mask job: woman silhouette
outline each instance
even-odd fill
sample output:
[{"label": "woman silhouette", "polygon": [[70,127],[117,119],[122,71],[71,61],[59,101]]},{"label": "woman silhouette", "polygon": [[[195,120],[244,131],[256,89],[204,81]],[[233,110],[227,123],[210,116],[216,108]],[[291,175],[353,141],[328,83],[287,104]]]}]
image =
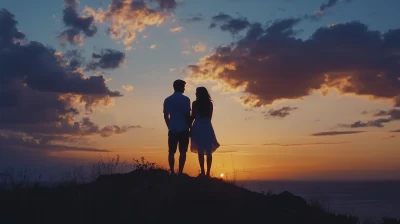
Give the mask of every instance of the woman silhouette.
[{"label": "woman silhouette", "polygon": [[[191,129],[191,146],[190,150],[195,153],[198,153],[198,157],[201,171],[200,177],[206,175],[209,177],[211,168],[212,160],[212,154],[220,145],[217,140],[215,134],[211,121],[213,113],[213,104],[210,95],[205,87],[198,87],[196,90],[196,99],[192,105],[192,110],[191,121],[195,120]],[[204,164],[204,154],[208,155],[207,156],[207,172],[205,175]]]}]

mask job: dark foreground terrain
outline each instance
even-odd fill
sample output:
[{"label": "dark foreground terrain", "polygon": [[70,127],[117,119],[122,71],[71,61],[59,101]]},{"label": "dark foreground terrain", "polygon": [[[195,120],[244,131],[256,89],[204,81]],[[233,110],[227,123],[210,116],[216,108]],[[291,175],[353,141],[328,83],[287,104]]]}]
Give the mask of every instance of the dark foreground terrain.
[{"label": "dark foreground terrain", "polygon": [[[51,188],[37,187],[0,191],[0,223],[6,224],[29,223],[50,223],[54,224],[66,223],[70,224],[107,223],[189,223],[258,223],[281,224],[297,223],[312,224],[358,224],[358,218],[345,215],[338,215],[326,212],[318,206],[308,204],[304,199],[287,192],[283,192],[279,194],[264,194],[253,192],[215,178],[209,179],[196,178],[187,176],[169,176],[167,171],[159,169],[139,170],[124,174],[102,175],[95,182],[79,185],[64,185]],[[385,220],[389,224],[400,223],[398,220]]]}]

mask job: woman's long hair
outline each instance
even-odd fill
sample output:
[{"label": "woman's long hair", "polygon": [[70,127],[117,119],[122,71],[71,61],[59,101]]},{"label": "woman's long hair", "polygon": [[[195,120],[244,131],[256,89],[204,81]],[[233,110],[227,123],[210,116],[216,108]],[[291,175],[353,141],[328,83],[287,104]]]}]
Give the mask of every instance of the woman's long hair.
[{"label": "woman's long hair", "polygon": [[212,103],[211,97],[208,92],[208,90],[204,87],[198,87],[196,90],[196,99],[199,116],[202,117],[210,116],[211,103]]}]

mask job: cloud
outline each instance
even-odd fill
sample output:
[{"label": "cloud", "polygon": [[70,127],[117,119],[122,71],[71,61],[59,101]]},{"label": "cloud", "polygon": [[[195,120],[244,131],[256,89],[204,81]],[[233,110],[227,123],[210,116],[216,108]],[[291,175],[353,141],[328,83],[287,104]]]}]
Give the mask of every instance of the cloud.
[{"label": "cloud", "polygon": [[272,146],[289,147],[296,147],[307,146],[324,145],[332,145],[347,144],[351,142],[315,142],[313,143],[300,143],[288,144],[272,143],[262,144],[265,146]]},{"label": "cloud", "polygon": [[392,136],[382,138],[379,140],[385,140],[394,139],[397,137],[394,135],[390,135]]},{"label": "cloud", "polygon": [[200,43],[196,44],[196,45],[192,47],[195,52],[202,52],[206,51],[207,47],[206,45],[202,43]]},{"label": "cloud", "polygon": [[384,111],[382,110],[378,112],[373,115],[375,117],[388,116],[387,118],[383,118],[372,120],[366,122],[358,121],[351,124],[340,124],[339,127],[355,128],[366,127],[376,127],[381,128],[385,126],[383,124],[391,122],[396,120],[400,120],[400,110],[398,109],[391,109],[393,110]]},{"label": "cloud", "polygon": [[245,144],[241,143],[243,144],[224,144],[220,146],[224,147],[228,147],[243,146],[250,146],[253,144],[247,144],[243,143]]},{"label": "cloud", "polygon": [[365,131],[332,131],[330,132],[321,132],[312,134],[312,136],[327,136],[342,135],[346,135],[362,133]]},{"label": "cloud", "polygon": [[179,32],[184,28],[180,26],[180,27],[171,28],[170,31],[171,32],[175,33],[173,32]]},{"label": "cloud", "polygon": [[251,25],[248,21],[247,18],[233,18],[232,16],[222,13],[212,17],[212,22],[209,27],[210,29],[219,26],[219,27],[222,31],[226,31],[231,33],[233,35],[237,34],[239,32],[247,28]]},{"label": "cloud", "polygon": [[154,1],[158,3],[159,7],[159,9],[164,10],[171,10],[175,9],[177,5],[177,1],[175,0],[150,0],[154,2]]},{"label": "cloud", "polygon": [[400,109],[392,109],[390,110],[386,110],[388,111],[381,110],[373,115],[375,117],[384,116],[388,116],[391,118],[389,119],[396,120],[400,120]]},{"label": "cloud", "polygon": [[236,153],[239,151],[235,150],[219,150],[215,153],[221,154],[232,153]]},{"label": "cloud", "polygon": [[202,14],[198,14],[198,15],[185,19],[186,22],[191,23],[195,22],[199,22],[203,20],[204,20],[204,16]]},{"label": "cloud", "polygon": [[[326,3],[324,3],[320,6],[319,10],[315,13],[321,15],[321,14],[325,14],[323,13],[328,9],[333,7],[341,1],[339,0],[328,0],[328,2]],[[352,0],[345,0],[343,1],[349,2]]]},{"label": "cloud", "polygon": [[267,112],[263,112],[265,118],[267,119],[272,117],[275,118],[283,118],[291,114],[290,113],[291,111],[299,109],[296,107],[289,107],[285,106],[287,107],[283,107],[280,109],[271,109]]},{"label": "cloud", "polygon": [[134,87],[132,85],[126,84],[127,85],[122,85],[122,87],[125,91],[129,92],[133,91]]},{"label": "cloud", "polygon": [[390,132],[400,132],[400,128],[399,130],[394,130]]},{"label": "cloud", "polygon": [[188,55],[192,52],[189,51],[181,51],[181,54]]},{"label": "cloud", "polygon": [[384,127],[383,124],[386,123],[391,122],[391,119],[376,119],[378,120],[373,120],[365,122],[359,121],[355,122],[351,124],[343,124],[337,125],[340,127],[354,128],[369,127],[380,127],[378,128]]},{"label": "cloud", "polygon": [[[312,36],[307,39],[297,39],[294,27],[300,20],[295,18],[276,21],[264,29],[259,23],[252,24],[245,35],[232,44],[217,47],[214,53],[201,59],[197,64],[188,65],[189,78],[198,81],[205,81],[212,80],[220,82],[232,89],[243,88],[245,94],[240,101],[249,106],[258,107],[269,105],[278,100],[287,99],[299,99],[310,94],[314,91],[321,91],[330,88],[337,89],[340,93],[371,97],[377,99],[392,99],[395,104],[400,105],[400,82],[399,78],[400,70],[400,55],[396,54],[400,46],[400,29],[390,30],[385,33],[369,30],[367,26],[358,22],[345,23],[317,29]],[[220,15],[219,20],[225,21],[229,16]]]},{"label": "cloud", "polygon": [[77,9],[79,8],[79,0],[64,0],[63,20],[65,26],[68,28],[59,35],[60,40],[63,45],[69,42],[70,44],[83,46],[83,36],[90,37],[94,36],[97,32],[97,28],[94,24],[94,16],[82,16],[77,13]]},{"label": "cloud", "polygon": [[156,44],[154,44],[150,46],[150,49],[155,49],[156,48]]},{"label": "cloud", "polygon": [[292,143],[288,144],[280,143],[268,143],[259,145],[249,144],[235,144],[221,145],[221,147],[242,147],[255,146],[268,147],[272,146],[283,147],[297,147],[308,146],[327,145],[332,145],[347,144],[351,142],[312,142],[310,143]]},{"label": "cloud", "polygon": [[71,146],[65,145],[49,144],[48,142],[44,142],[34,137],[25,135],[20,133],[8,133],[0,132],[0,142],[2,142],[0,148],[7,149],[14,149],[12,150],[18,149],[42,151],[52,152],[69,151],[76,151],[97,152],[109,152],[109,150],[86,147]]},{"label": "cloud", "polygon": [[18,22],[14,19],[14,15],[5,9],[1,9],[0,12],[0,33],[1,37],[0,42],[0,46],[2,49],[8,47],[13,46],[15,41],[20,41],[24,40],[25,36],[25,34],[24,34],[17,29],[16,26]]},{"label": "cloud", "polygon": [[176,6],[176,2],[172,0],[153,0],[152,2],[156,1],[160,6],[157,8],[151,8],[151,6],[144,1],[122,0],[113,0],[106,10],[100,8],[96,10],[90,7],[86,7],[84,11],[87,15],[94,17],[95,21],[99,23],[105,23],[109,24],[107,31],[111,38],[122,42],[126,47],[130,47],[136,38],[138,32],[143,32],[147,26],[158,26],[165,22],[170,14],[163,12],[167,9],[172,9]]},{"label": "cloud", "polygon": [[102,49],[99,54],[93,53],[92,56],[92,61],[87,65],[86,69],[89,70],[95,70],[99,68],[104,69],[114,69],[118,68],[123,64],[125,63],[126,58],[124,53],[117,50],[109,49]]},{"label": "cloud", "polygon": [[[86,116],[90,115],[94,108],[101,105],[107,106],[112,102],[112,98],[122,96],[120,92],[110,90],[106,84],[106,80],[102,75],[92,76],[86,76],[81,67],[83,60],[79,51],[69,51],[63,54],[38,42],[32,41],[25,41],[25,36],[16,28],[17,22],[12,14],[6,10],[0,10],[0,126],[1,146],[11,146],[5,150],[17,149],[27,151],[24,149],[37,150],[77,150],[102,152],[103,150],[73,146],[69,145],[86,136],[97,135],[105,137],[123,133],[133,128],[137,128],[140,126],[124,126],[110,125],[101,127],[94,123],[87,117],[82,119],[81,109],[85,110]],[[105,58],[102,53],[97,66],[110,69],[114,65],[104,62]],[[76,1],[67,1],[70,5]]]},{"label": "cloud", "polygon": [[82,51],[76,50],[76,49],[74,50],[70,50],[63,54],[61,54],[60,52],[59,57],[63,57],[68,60],[69,60],[69,69],[76,70],[80,68],[85,62],[85,58],[82,55]]}]

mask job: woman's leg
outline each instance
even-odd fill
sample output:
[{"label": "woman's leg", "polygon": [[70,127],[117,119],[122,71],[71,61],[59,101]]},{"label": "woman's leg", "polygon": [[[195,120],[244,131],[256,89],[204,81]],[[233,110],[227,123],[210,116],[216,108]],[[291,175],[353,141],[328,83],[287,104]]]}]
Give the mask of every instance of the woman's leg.
[{"label": "woman's leg", "polygon": [[205,175],[204,164],[204,153],[202,152],[198,152],[198,157],[201,170],[201,174],[204,175]]},{"label": "woman's leg", "polygon": [[210,172],[212,163],[212,154],[211,152],[207,152],[207,174],[205,175],[210,176]]}]

